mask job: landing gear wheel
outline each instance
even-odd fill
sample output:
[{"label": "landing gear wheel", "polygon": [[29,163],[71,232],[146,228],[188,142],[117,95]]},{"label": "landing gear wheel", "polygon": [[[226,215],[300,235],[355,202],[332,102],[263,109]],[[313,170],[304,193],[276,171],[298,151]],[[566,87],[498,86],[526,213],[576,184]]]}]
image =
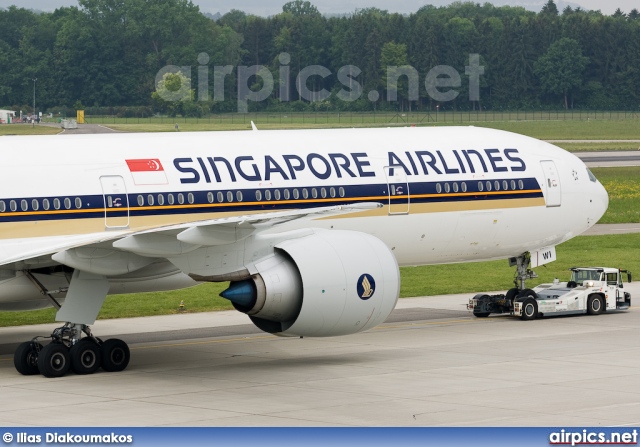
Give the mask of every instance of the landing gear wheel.
[{"label": "landing gear wheel", "polygon": [[128,345],[123,341],[119,339],[109,339],[103,343],[101,347],[102,353],[102,368],[108,372],[117,372],[122,371],[127,367],[130,360],[130,353]]},{"label": "landing gear wheel", "polygon": [[537,317],[538,311],[537,301],[533,298],[526,298],[522,303],[522,314],[520,318],[526,321],[535,319]]},{"label": "landing gear wheel", "polygon": [[69,349],[63,344],[54,342],[45,346],[39,353],[37,361],[39,372],[46,377],[61,377],[70,369],[70,364]]},{"label": "landing gear wheel", "polygon": [[603,301],[600,295],[593,294],[588,297],[587,304],[587,313],[590,315],[597,315],[603,313]]},{"label": "landing gear wheel", "polygon": [[33,341],[29,341],[20,344],[14,354],[14,366],[19,373],[23,375],[34,375],[39,374],[38,364],[37,362],[39,353],[43,347],[41,344]]},{"label": "landing gear wheel", "polygon": [[101,365],[101,361],[102,359],[100,347],[92,340],[88,338],[83,338],[73,345],[69,351],[69,354],[71,362],[71,368],[75,373],[80,375],[91,374],[98,370]]},{"label": "landing gear wheel", "polygon": [[518,295],[519,291],[520,290],[514,287],[508,290],[505,297],[508,303],[512,303]]},{"label": "landing gear wheel", "polygon": [[534,299],[538,297],[537,296],[536,292],[530,289],[523,289],[518,295],[519,298],[528,297],[530,297]]}]

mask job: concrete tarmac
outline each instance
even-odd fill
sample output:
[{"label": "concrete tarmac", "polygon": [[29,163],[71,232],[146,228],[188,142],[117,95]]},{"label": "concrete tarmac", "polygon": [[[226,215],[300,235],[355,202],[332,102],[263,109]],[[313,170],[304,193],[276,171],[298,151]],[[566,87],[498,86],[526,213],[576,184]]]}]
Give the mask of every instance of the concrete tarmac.
[{"label": "concrete tarmac", "polygon": [[[401,299],[388,322],[366,333],[327,339],[280,338],[254,331],[247,317],[236,312],[224,312],[99,321],[92,329],[103,338],[119,334],[130,343],[132,358],[129,368],[121,373],[100,372],[89,376],[68,375],[59,379],[19,375],[14,369],[11,354],[0,355],[0,426],[557,426],[640,425],[640,311],[635,307],[626,312],[550,318],[526,322],[508,316],[472,317],[465,309],[470,294],[420,298]],[[50,327],[7,328],[0,330],[2,342],[21,341],[36,333],[50,331]],[[635,298],[640,292],[640,283],[624,284]],[[220,335],[205,334],[213,328],[224,331]]]}]

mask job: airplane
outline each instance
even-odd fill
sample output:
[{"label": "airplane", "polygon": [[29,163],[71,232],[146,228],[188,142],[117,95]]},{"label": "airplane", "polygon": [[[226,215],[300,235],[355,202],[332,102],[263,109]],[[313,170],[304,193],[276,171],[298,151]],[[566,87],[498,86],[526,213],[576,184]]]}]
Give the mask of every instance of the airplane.
[{"label": "airplane", "polygon": [[71,370],[78,374],[125,370],[131,357],[127,344],[118,338],[104,341],[90,331],[107,294],[178,289],[204,282],[230,281],[222,295],[263,331],[280,336],[319,337],[353,334],[381,324],[395,307],[400,289],[399,266],[451,263],[512,258],[519,281],[513,293],[526,293],[524,282],[541,256],[555,258],[555,246],[586,231],[600,219],[608,207],[608,194],[580,159],[548,143],[510,132],[474,127],[415,127],[399,128],[128,134],[10,137],[2,140],[5,148],[0,169],[0,311],[25,311],[52,306],[57,308],[56,320],[64,324],[50,335],[51,342],[43,346],[38,338],[20,344],[13,359],[19,373],[59,377]]}]

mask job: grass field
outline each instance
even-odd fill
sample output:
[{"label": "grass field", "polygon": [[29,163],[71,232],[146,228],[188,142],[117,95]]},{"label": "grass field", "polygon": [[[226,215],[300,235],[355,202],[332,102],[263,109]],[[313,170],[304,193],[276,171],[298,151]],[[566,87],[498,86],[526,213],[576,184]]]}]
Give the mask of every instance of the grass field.
[{"label": "grass field", "polygon": [[553,143],[553,144],[570,152],[579,152],[602,151],[632,151],[640,150],[640,142],[616,142],[604,141],[602,142],[576,143]]},{"label": "grass field", "polygon": [[599,223],[625,223],[640,222],[640,167],[635,166],[625,167],[595,168],[591,169],[594,174],[604,186],[609,195],[609,206],[605,214]]},{"label": "grass field", "polygon": [[[261,130],[281,129],[335,128],[400,126],[415,125],[419,126],[470,125],[487,127],[514,132],[545,140],[640,140],[640,116],[629,114],[613,114],[612,117],[621,119],[608,119],[609,114],[598,114],[598,119],[586,119],[587,115],[581,115],[584,119],[550,120],[546,118],[540,119],[540,111],[535,114],[523,112],[509,114],[505,113],[496,116],[505,120],[469,121],[467,114],[449,114],[449,121],[443,121],[440,116],[438,122],[425,118],[426,114],[408,114],[404,117],[399,114],[336,114],[295,114],[291,115],[273,114],[238,114],[214,115],[210,118],[150,118],[138,119],[134,118],[88,117],[88,123],[103,124],[116,130],[132,132],[175,132],[175,123],[179,125],[179,131],[199,131],[250,130],[252,119]],[[636,150],[640,148],[640,143],[614,142],[577,142],[575,143],[558,143],[559,146],[571,151],[598,150]],[[20,125],[0,125],[0,135],[15,134],[23,135],[36,134],[52,134],[59,133],[60,129],[55,127]],[[468,118],[451,120],[455,116]],[[488,119],[490,114],[480,115]]]},{"label": "grass field", "polygon": [[4,124],[0,126],[0,136],[25,135],[52,135],[57,134],[61,132],[60,128],[51,127],[47,126],[38,126],[40,125],[33,126],[26,124]]},{"label": "grass field", "polygon": [[[488,262],[414,267],[405,267],[401,269],[402,284],[400,297],[424,296],[454,293],[469,293],[470,297],[475,293],[509,289],[513,283],[514,268],[509,267],[506,260]],[[565,281],[569,275],[568,268],[575,266],[607,266],[625,268],[633,272],[640,272],[640,260],[629,247],[640,247],[640,234],[591,236],[577,237],[557,247],[557,261],[535,269],[540,278],[527,282],[528,286],[533,286],[543,282],[551,282],[555,277]],[[226,287],[226,283],[202,285],[178,291],[108,296],[98,319],[120,318],[142,316],[177,314],[181,300],[184,300],[187,312],[198,312],[233,309],[228,301],[217,296]],[[13,313],[9,312],[0,312],[0,327],[54,322],[55,312],[52,308],[39,311]]]},{"label": "grass field", "polygon": [[[475,126],[489,127],[518,133],[545,140],[640,140],[640,120],[636,119],[621,120],[575,121],[525,121],[469,123]],[[117,122],[113,124],[106,123],[107,126],[120,131],[143,132],[175,132],[175,126],[177,122],[180,131],[248,130],[251,128],[250,121],[235,122],[230,119],[226,121],[219,121],[193,120],[182,122],[178,119],[174,122],[167,122],[163,123],[150,121],[126,124],[122,122]],[[373,127],[396,126],[400,125],[405,126],[412,124],[405,122],[374,123],[366,121],[360,122],[329,121],[323,122],[308,120],[304,122],[268,122],[262,123],[258,120],[256,124],[261,130],[278,129],[285,129],[353,127]],[[453,125],[453,123],[422,123],[418,122],[417,125],[432,126]],[[625,149],[638,149],[640,143],[632,143],[624,146]],[[622,143],[609,144],[604,146],[614,148]]]}]

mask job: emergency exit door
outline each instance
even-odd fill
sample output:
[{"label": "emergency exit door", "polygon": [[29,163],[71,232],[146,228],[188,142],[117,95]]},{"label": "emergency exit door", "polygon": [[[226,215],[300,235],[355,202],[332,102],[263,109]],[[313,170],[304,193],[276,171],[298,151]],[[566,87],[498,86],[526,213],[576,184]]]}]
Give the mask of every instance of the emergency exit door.
[{"label": "emergency exit door", "polygon": [[129,202],[125,183],[121,176],[101,176],[100,180],[102,188],[104,201],[105,219],[105,227],[108,229],[120,229],[129,227]]},{"label": "emergency exit door", "polygon": [[395,166],[385,166],[384,170],[387,181],[388,187],[389,207],[388,211],[389,215],[408,214],[409,212],[410,200],[409,187],[406,174],[403,168]]}]

